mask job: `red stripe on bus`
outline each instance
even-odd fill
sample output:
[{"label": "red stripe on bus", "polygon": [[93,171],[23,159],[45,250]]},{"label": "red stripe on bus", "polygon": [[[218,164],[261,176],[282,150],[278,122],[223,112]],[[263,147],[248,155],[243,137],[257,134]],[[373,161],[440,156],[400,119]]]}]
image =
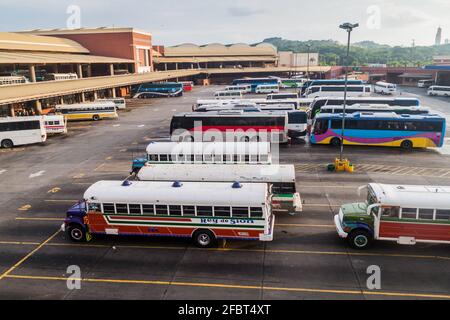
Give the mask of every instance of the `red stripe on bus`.
[{"label": "red stripe on bus", "polygon": [[389,222],[385,221],[381,221],[380,226],[380,237],[385,238],[412,237],[419,240],[447,241],[450,241],[450,224],[442,225],[436,224],[414,223]]}]

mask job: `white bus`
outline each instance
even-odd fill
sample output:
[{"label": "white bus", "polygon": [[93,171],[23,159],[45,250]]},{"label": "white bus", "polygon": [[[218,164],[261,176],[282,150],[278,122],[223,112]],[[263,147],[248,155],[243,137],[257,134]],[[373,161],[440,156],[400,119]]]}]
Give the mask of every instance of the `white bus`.
[{"label": "white bus", "polygon": [[417,86],[420,88],[428,88],[434,84],[434,81],[432,80],[419,80]]},{"label": "white bus", "polygon": [[381,81],[379,82],[377,82],[374,86],[374,93],[378,93],[384,95],[392,95],[396,93],[397,92],[397,88],[396,84],[389,83]]},{"label": "white bus", "polygon": [[430,86],[428,90],[428,95],[431,96],[442,96],[449,97],[450,95],[450,86]]},{"label": "white bus", "polygon": [[367,199],[365,203],[344,204],[334,219],[337,231],[340,237],[348,240],[350,245],[357,249],[364,249],[370,246],[372,240],[382,240],[393,241],[405,245],[413,245],[417,243],[437,243],[450,244],[450,187],[440,186],[422,186],[378,184],[374,183],[360,188],[360,190],[367,189]]},{"label": "white bus", "polygon": [[94,101],[97,102],[111,102],[115,103],[117,109],[126,109],[126,102],[125,98],[117,97],[119,98],[110,98],[98,99]]},{"label": "white bus", "polygon": [[184,237],[192,239],[198,247],[206,248],[214,245],[217,239],[224,239],[272,241],[275,217],[272,213],[270,192],[267,184],[261,183],[243,184],[239,183],[171,182],[129,181],[99,181],[88,188],[85,192],[82,200],[69,209],[61,229],[75,242],[87,241],[95,234],[122,236],[120,235]]},{"label": "white bus", "polygon": [[269,94],[266,99],[269,100],[277,100],[294,99],[298,99],[299,97],[297,93],[277,93],[275,94]]},{"label": "white bus", "polygon": [[228,86],[223,90],[226,91],[239,91],[243,93],[250,93],[252,92],[252,88],[251,85],[238,85],[234,86]]},{"label": "white bus", "polygon": [[14,85],[28,83],[29,81],[23,76],[0,76],[0,85]]},{"label": "white bus", "polygon": [[243,97],[242,91],[216,91],[214,95],[216,100],[233,99],[231,100],[238,99],[242,99]]},{"label": "white bus", "polygon": [[45,142],[47,138],[43,116],[31,116],[29,117],[10,117],[0,118],[0,146],[3,148],[11,148],[15,146]]},{"label": "white bus", "polygon": [[[308,98],[329,97],[343,97],[344,95],[345,85],[339,85],[337,86],[312,86],[308,88],[304,96]],[[347,89],[347,97],[361,97],[370,96],[371,91],[371,87],[366,85],[349,85]]]},{"label": "white bus", "polygon": [[258,85],[255,90],[255,93],[258,94],[263,94],[278,93],[280,92],[279,85]]},{"label": "white bus", "polygon": [[272,203],[273,207],[291,212],[298,212],[302,211],[302,202],[299,194],[296,189],[296,180],[295,167],[292,165],[234,165],[218,164],[214,165],[180,164],[176,165],[170,164],[148,164],[141,169],[137,175],[137,179],[141,181],[169,181],[196,182],[227,182],[231,183],[237,181],[241,183],[266,183],[270,185],[270,189],[272,193]]},{"label": "white bus", "polygon": [[67,122],[66,118],[62,115],[45,115],[44,118],[45,127],[47,134],[63,134],[67,133]]},{"label": "white bus", "polygon": [[216,105],[221,104],[219,105],[240,104],[247,104],[266,105],[277,104],[294,105],[296,109],[300,109],[305,110],[309,109],[311,104],[315,100],[312,98],[300,98],[296,99],[271,100],[263,99],[237,99],[233,100],[229,99],[217,100],[197,100],[196,104],[192,107],[193,111],[200,107],[204,105]]},{"label": "white bus", "polygon": [[55,108],[56,113],[59,113],[65,116],[69,121],[86,120],[91,120],[96,121],[104,119],[117,119],[118,117],[116,106],[115,102],[94,102],[92,103],[66,104],[60,105],[56,105]]},{"label": "white bus", "polygon": [[44,81],[57,81],[70,80],[74,80],[78,79],[78,75],[75,73],[46,73],[44,76]]}]

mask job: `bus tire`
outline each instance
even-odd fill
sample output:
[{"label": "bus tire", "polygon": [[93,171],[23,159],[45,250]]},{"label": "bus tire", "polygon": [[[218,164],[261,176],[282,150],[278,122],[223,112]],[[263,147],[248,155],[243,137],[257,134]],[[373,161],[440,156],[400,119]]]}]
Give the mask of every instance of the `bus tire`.
[{"label": "bus tire", "polygon": [[210,231],[208,230],[198,230],[194,232],[193,236],[193,240],[196,246],[200,248],[208,248],[214,245],[216,241],[215,235]]},{"label": "bus tire", "polygon": [[14,142],[13,144],[12,140],[8,139],[5,139],[1,141],[1,147],[4,148],[13,148],[14,146]]},{"label": "bus tire", "polygon": [[99,115],[95,115],[92,117],[93,121],[99,121],[100,119]]},{"label": "bus tire", "polygon": [[413,149],[413,142],[409,140],[404,140],[401,144],[401,148],[405,150],[409,150]]},{"label": "bus tire", "polygon": [[369,232],[365,230],[359,229],[360,230],[355,230],[350,233],[347,240],[348,240],[350,246],[354,249],[361,250],[369,248],[373,241],[373,239]]},{"label": "bus tire", "polygon": [[87,242],[86,231],[81,225],[77,224],[72,224],[68,227],[67,231],[68,235],[73,242]]},{"label": "bus tire", "polygon": [[331,145],[335,147],[337,147],[341,145],[341,139],[340,139],[336,137],[334,137],[330,142]]}]

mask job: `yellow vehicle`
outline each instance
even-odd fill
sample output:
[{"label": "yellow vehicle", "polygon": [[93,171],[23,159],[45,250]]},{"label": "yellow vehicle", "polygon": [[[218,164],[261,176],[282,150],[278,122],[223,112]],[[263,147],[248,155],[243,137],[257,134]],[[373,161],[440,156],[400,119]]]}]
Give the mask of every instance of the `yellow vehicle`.
[{"label": "yellow vehicle", "polygon": [[104,119],[118,119],[118,114],[116,108],[116,104],[113,102],[106,101],[104,102],[84,103],[78,104],[56,105],[55,108],[56,113],[62,114],[66,117],[68,121],[89,120],[97,121]]}]

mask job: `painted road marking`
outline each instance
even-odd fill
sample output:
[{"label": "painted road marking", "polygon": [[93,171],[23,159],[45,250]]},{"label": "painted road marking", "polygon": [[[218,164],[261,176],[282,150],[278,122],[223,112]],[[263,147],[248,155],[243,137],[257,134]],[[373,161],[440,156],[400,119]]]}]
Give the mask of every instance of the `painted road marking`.
[{"label": "painted road marking", "polygon": [[56,202],[54,203],[61,202],[66,202],[75,203],[73,202],[77,203],[79,200],[62,199],[61,199],[47,199],[43,201],[48,202]]},{"label": "painted road marking", "polygon": [[43,170],[35,173],[30,174],[29,177],[30,179],[38,177],[43,175],[43,174],[47,171]]},{"label": "painted road marking", "polygon": [[[181,282],[175,281],[141,280],[128,280],[118,279],[96,278],[69,278],[72,280],[78,280],[83,282],[100,283],[130,284],[153,285],[179,286],[190,287],[217,288],[236,289],[255,290],[278,291],[293,292],[316,293],[336,294],[345,295],[374,295],[379,296],[404,297],[438,299],[450,299],[450,295],[439,294],[391,292],[377,291],[355,290],[322,289],[314,288],[277,287],[260,285],[258,286],[232,284],[210,283]],[[65,281],[69,279],[65,277],[38,276],[18,275],[9,275],[9,273],[2,278],[29,280]]]},{"label": "painted road marking", "polygon": [[143,123],[142,125],[138,125],[138,128],[146,127],[145,126]]},{"label": "painted road marking", "polygon": [[14,241],[0,241],[0,245],[38,245],[41,243],[35,242],[30,242]]},{"label": "painted road marking", "polygon": [[120,149],[119,152],[126,152],[128,150],[126,149]]},{"label": "painted road marking", "polygon": [[114,124],[113,127],[120,127],[122,125],[118,124]]},{"label": "painted road marking", "polygon": [[109,161],[107,160],[111,160],[114,158],[111,156],[108,157],[104,159],[106,160]]},{"label": "painted road marking", "polygon": [[29,258],[38,251],[60,233],[60,229],[59,228],[57,232],[56,232],[39,245],[33,250],[20,260],[17,263],[7,270],[1,275],[0,276],[0,281],[7,276],[16,269],[22,264]]},{"label": "painted road marking", "polygon": [[7,170],[6,169],[2,169],[1,171],[0,169],[0,175],[6,172]]},{"label": "painted road marking", "polygon": [[50,218],[46,217],[38,218],[26,218],[16,217],[15,220],[22,221],[62,221],[64,219],[63,217],[59,218]]},{"label": "painted road marking", "polygon": [[57,187],[51,189],[46,193],[49,193],[54,194],[59,192],[60,190],[61,192],[61,188]]},{"label": "painted road marking", "polygon": [[84,177],[86,175],[83,173],[79,173],[81,174],[78,174],[72,177],[74,179],[80,179]]},{"label": "painted road marking", "polygon": [[27,205],[24,205],[17,209],[20,211],[27,211],[33,207],[29,204],[25,204]]}]

